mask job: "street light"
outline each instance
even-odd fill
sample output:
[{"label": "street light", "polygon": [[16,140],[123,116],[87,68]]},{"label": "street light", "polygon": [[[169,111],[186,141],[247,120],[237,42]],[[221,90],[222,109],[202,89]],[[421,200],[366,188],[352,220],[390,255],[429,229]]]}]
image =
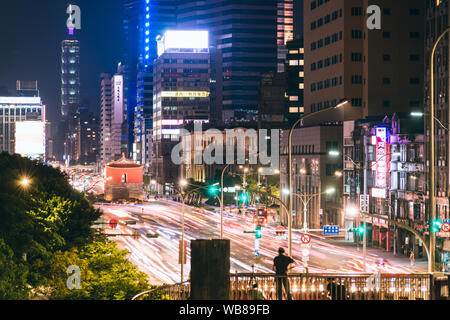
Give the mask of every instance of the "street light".
[{"label": "street light", "polygon": [[186,180],[182,179],[179,184],[180,184],[180,192],[182,200],[182,227],[181,248],[181,283],[183,283],[184,277],[184,261],[185,257],[184,246],[184,239],[185,219],[185,195],[183,191],[185,186],[188,184]]},{"label": "street light", "polygon": [[31,182],[29,178],[25,177],[24,176],[20,182],[20,184],[24,189],[28,188]]},{"label": "street light", "polygon": [[288,246],[289,256],[292,256],[292,218],[293,202],[292,195],[293,191],[292,174],[292,136],[296,126],[301,122],[306,119],[316,115],[325,111],[327,111],[340,108],[350,102],[345,99],[339,103],[335,106],[331,108],[324,109],[304,115],[297,120],[292,126],[289,133],[288,142],[288,173],[289,193],[290,191],[289,198],[289,203],[288,226],[288,239],[289,237]]},{"label": "street light", "polygon": [[[333,187],[329,187],[331,188],[327,188],[324,192],[314,194],[310,194],[302,193],[304,194],[292,193],[292,196],[293,195],[297,196],[302,202],[304,206],[303,211],[303,216],[304,220],[303,225],[304,232],[307,232],[308,228],[307,223],[307,207],[310,201],[314,198],[321,195],[325,194],[330,195],[334,194],[337,190]],[[284,194],[289,195],[291,194],[290,192],[286,187],[283,191]]]},{"label": "street light", "polygon": [[[434,64],[435,52],[440,41],[450,30],[449,26],[437,39],[433,47],[431,55],[430,64],[430,96],[429,129],[429,196],[430,218],[431,222],[436,219],[436,210],[435,187],[434,183],[435,165],[435,156],[434,125],[435,114],[434,109],[434,100],[435,96],[434,89]],[[429,272],[435,272],[435,259],[436,239],[436,235],[432,227],[430,230],[430,243],[429,268]]]}]

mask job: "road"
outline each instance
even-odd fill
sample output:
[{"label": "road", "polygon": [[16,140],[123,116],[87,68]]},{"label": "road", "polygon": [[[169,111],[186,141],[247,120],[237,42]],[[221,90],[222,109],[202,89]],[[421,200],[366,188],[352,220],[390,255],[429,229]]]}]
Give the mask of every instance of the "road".
[{"label": "road", "polygon": [[[142,271],[148,274],[150,283],[155,284],[168,284],[180,282],[181,276],[178,261],[178,244],[181,237],[181,204],[167,201],[153,201],[138,205],[101,204],[95,205],[104,212],[103,218],[106,222],[113,218],[123,222],[134,220],[136,225],[121,225],[116,229],[105,228],[105,234],[125,234],[130,235],[137,232],[141,233],[141,237],[121,236],[112,237],[118,244],[120,248],[127,248],[131,253],[129,258]],[[254,253],[255,235],[243,231],[255,229],[255,225],[243,217],[228,212],[224,217],[224,239],[231,239],[231,272],[251,272],[254,264],[256,272],[272,272],[272,263],[279,247],[287,248],[288,241],[276,238],[275,226],[268,225],[262,228],[262,238],[260,242],[260,259],[256,266]],[[362,252],[358,252],[355,247],[337,245],[320,236],[313,235],[309,252],[308,268],[310,273],[362,272]],[[220,222],[220,214],[186,206],[185,219],[185,238],[188,242],[187,249],[187,263],[184,269],[184,280],[188,278],[190,267],[190,240],[219,238]],[[409,273],[408,259],[404,259],[398,264],[399,258],[394,261],[384,260],[384,267],[379,264],[380,256],[372,249],[367,256],[367,272],[404,273]],[[293,259],[298,263],[293,272],[304,272],[302,261],[303,250],[299,243],[301,232],[293,232]],[[149,234],[159,234],[158,238],[150,238],[145,235]],[[416,271],[427,271],[417,266]]]}]

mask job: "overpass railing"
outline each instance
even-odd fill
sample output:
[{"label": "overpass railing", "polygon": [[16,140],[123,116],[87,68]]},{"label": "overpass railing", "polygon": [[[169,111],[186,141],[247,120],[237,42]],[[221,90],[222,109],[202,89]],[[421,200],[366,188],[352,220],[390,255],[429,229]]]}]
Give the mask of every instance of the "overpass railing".
[{"label": "overpass railing", "polygon": [[[293,300],[416,300],[449,299],[449,291],[450,281],[448,276],[439,279],[427,273],[407,274],[304,274],[289,274],[287,278]],[[230,300],[252,300],[256,299],[277,300],[277,281],[282,282],[283,277],[278,277],[273,274],[253,273],[237,273],[230,275]],[[173,300],[187,300],[190,295],[190,283],[185,283],[160,287],[159,289],[168,297]],[[283,289],[283,300],[288,297]],[[144,294],[139,298],[146,299]]]}]

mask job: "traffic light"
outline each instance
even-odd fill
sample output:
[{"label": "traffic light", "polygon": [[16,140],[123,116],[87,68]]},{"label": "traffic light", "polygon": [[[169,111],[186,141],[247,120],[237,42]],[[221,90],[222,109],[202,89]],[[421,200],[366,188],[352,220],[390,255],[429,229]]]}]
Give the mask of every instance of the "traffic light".
[{"label": "traffic light", "polygon": [[255,231],[255,235],[256,239],[260,239],[262,236],[262,232],[260,224],[256,229]]},{"label": "traffic light", "polygon": [[442,224],[440,220],[437,219],[437,220],[432,221],[431,226],[431,230],[434,232],[439,232]]},{"label": "traffic light", "polygon": [[359,227],[357,230],[359,234],[363,234],[364,232],[364,228],[363,227]]},{"label": "traffic light", "polygon": [[213,195],[219,191],[219,188],[216,186],[210,186],[209,188],[209,192],[212,196]]},{"label": "traffic light", "polygon": [[245,193],[243,193],[241,197],[242,201],[245,202],[248,200],[248,195]]}]

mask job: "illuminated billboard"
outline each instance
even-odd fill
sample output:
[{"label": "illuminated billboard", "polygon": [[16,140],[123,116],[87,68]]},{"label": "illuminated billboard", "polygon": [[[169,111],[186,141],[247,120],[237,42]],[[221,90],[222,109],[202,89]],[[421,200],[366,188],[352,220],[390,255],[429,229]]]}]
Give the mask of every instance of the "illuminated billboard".
[{"label": "illuminated billboard", "polygon": [[376,186],[382,188],[386,187],[386,175],[388,166],[387,157],[387,128],[378,127],[376,130]]},{"label": "illuminated billboard", "polygon": [[15,127],[15,153],[19,154],[25,157],[35,158],[39,157],[43,157],[45,153],[45,123],[42,121],[26,121],[22,122],[16,122]]},{"label": "illuminated billboard", "polygon": [[210,96],[210,92],[204,91],[164,91],[160,93],[162,97],[168,97],[187,98],[203,98],[208,97]]},{"label": "illuminated billboard", "polygon": [[169,49],[209,49],[209,35],[208,31],[199,31],[177,30],[171,30],[166,32],[162,38],[157,39],[158,43],[158,56],[160,56]]}]

